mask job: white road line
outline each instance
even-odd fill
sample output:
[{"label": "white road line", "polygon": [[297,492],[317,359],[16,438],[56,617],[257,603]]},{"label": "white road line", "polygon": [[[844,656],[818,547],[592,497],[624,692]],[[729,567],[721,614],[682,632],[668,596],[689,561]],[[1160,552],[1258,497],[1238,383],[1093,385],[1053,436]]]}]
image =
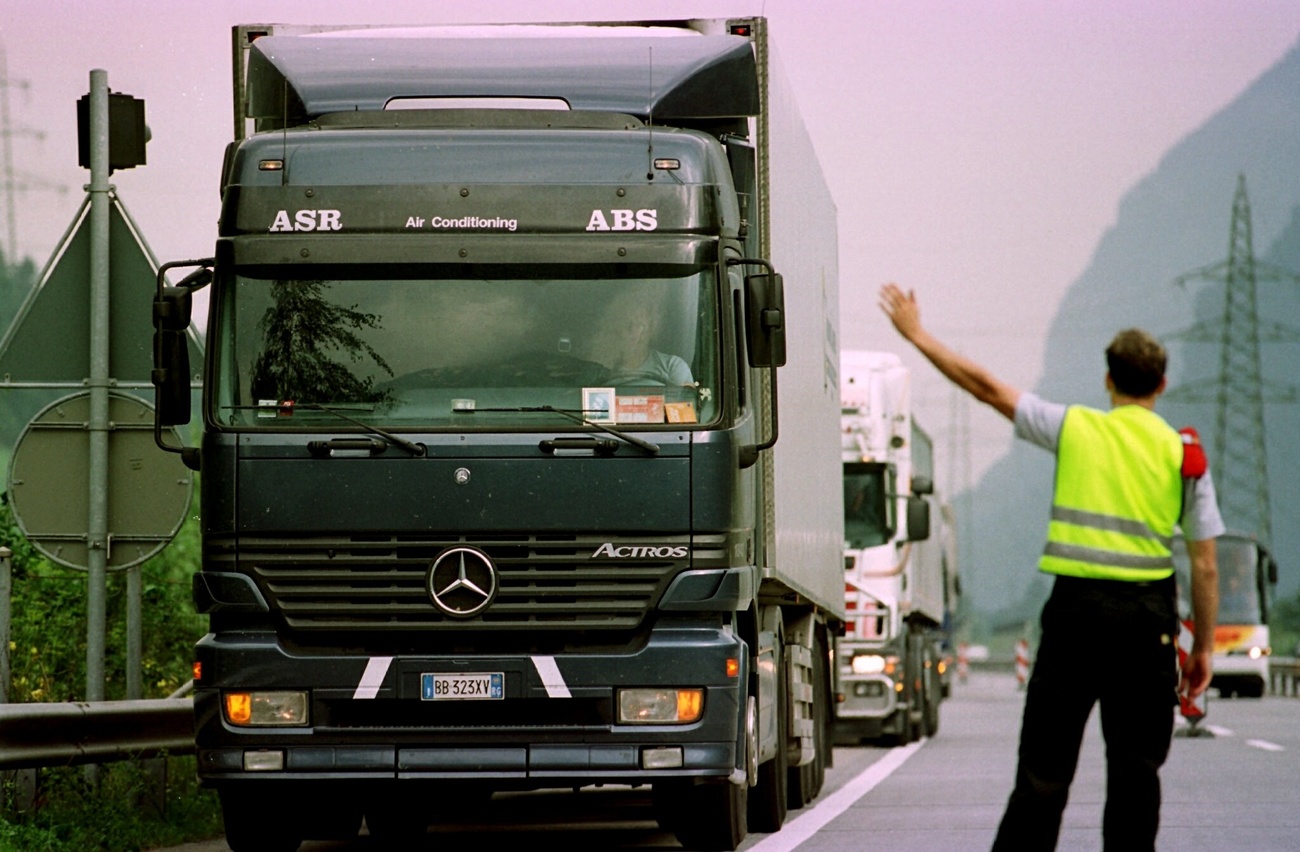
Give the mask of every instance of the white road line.
[{"label": "white road line", "polygon": [[1205,728],[1217,737],[1231,737],[1235,735],[1234,730],[1215,725],[1205,725]]},{"label": "white road line", "polygon": [[1256,739],[1250,739],[1245,741],[1246,745],[1270,752],[1278,752],[1285,751],[1285,747],[1268,741]]},{"label": "white road line", "polygon": [[768,836],[750,848],[750,852],[789,852],[813,836],[816,832],[845,811],[863,796],[887,778],[929,740],[923,739],[904,747],[891,749],[888,753],[842,787],[790,821],[778,832]]}]

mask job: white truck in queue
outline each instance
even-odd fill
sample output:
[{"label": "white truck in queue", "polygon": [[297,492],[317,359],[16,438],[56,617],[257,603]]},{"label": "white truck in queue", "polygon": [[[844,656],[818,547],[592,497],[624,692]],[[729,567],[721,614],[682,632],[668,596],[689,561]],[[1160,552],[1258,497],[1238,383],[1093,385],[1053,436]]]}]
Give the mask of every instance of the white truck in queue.
[{"label": "white truck in queue", "polygon": [[958,591],[950,510],[945,506],[933,513],[933,443],[912,417],[909,373],[893,353],[845,350],[841,357],[841,432],[845,534],[846,633],[840,643],[836,736],[841,743],[881,739],[901,745],[938,732],[940,703],[947,694],[951,654],[951,621]]}]

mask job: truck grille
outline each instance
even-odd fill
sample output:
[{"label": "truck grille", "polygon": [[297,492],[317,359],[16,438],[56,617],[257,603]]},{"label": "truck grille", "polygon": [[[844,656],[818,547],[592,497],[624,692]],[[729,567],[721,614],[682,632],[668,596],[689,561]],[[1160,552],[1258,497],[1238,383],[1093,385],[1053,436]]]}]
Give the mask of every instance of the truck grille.
[{"label": "truck grille", "polygon": [[[573,630],[628,631],[636,628],[655,605],[673,576],[690,565],[691,552],[689,536],[651,538],[562,536],[474,537],[359,536],[332,538],[286,539],[243,538],[225,543],[208,541],[207,566],[217,570],[241,570],[253,577],[271,608],[294,631],[433,631],[476,632]],[[494,601],[483,613],[468,619],[452,618],[433,605],[426,589],[426,575],[434,558],[448,547],[461,544],[476,546],[491,557],[498,571],[498,591]],[[631,558],[593,559],[592,554],[609,541],[615,546],[638,545]],[[645,553],[671,549],[685,555],[660,558]],[[705,552],[712,554],[719,545],[711,540]]]}]

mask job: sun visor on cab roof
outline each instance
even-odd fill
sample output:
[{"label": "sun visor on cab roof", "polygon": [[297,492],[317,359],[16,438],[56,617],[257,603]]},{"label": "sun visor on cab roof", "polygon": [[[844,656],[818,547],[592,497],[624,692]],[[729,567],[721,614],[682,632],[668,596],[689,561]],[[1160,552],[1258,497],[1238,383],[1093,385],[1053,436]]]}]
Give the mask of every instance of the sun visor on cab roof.
[{"label": "sun visor on cab roof", "polygon": [[734,119],[757,115],[759,102],[754,54],[747,38],[729,35],[520,38],[394,37],[265,36],[252,43],[248,68],[248,113],[264,127],[293,126],[329,113],[384,109],[389,100],[407,98],[529,98],[565,100],[571,109],[624,113],[653,121]]}]

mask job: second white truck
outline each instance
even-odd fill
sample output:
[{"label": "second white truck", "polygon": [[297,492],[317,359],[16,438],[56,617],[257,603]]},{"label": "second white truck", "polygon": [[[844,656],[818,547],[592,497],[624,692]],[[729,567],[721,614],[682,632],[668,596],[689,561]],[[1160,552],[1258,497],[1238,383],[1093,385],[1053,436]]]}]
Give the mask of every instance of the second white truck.
[{"label": "second white truck", "polygon": [[948,507],[934,513],[933,443],[912,418],[909,375],[896,354],[881,352],[843,351],[841,363],[841,430],[845,540],[846,633],[839,646],[839,675],[836,729],[840,742],[883,739],[901,745],[938,731],[940,704],[947,691],[952,615],[957,593],[955,553]]}]

